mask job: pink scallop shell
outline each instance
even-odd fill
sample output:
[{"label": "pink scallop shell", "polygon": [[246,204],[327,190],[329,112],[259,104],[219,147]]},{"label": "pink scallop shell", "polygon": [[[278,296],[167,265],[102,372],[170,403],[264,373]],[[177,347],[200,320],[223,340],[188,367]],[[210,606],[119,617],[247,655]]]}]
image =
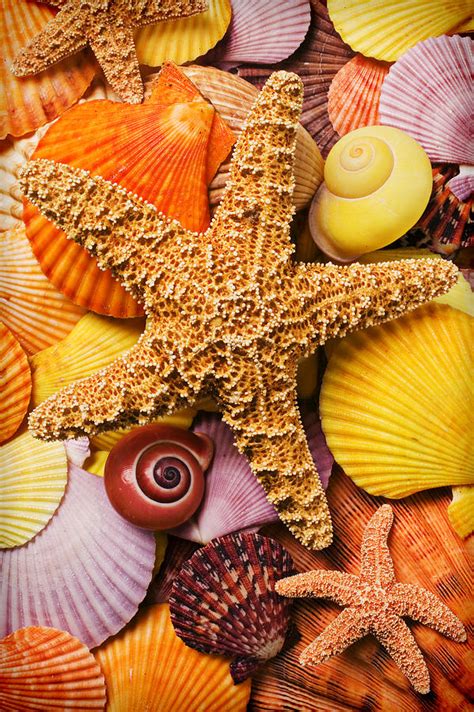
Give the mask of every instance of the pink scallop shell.
[{"label": "pink scallop shell", "polygon": [[138,529],[121,518],[109,504],[102,479],[90,474],[70,463],[68,485],[61,505],[45,529],[25,546],[0,552],[0,560],[3,570],[0,588],[0,635],[5,635],[21,627],[33,625],[49,626],[67,631],[81,640],[89,647],[94,647],[121,629],[135,614],[151,579],[155,556],[155,541],[153,533]]},{"label": "pink scallop shell", "polygon": [[382,86],[379,109],[381,123],[396,127],[408,133],[419,142],[433,161],[474,164],[474,146],[471,115],[472,109],[472,52],[473,42],[470,38],[455,35],[432,38],[418,44],[403,55],[391,68]]},{"label": "pink scallop shell", "polygon": [[447,186],[459,201],[465,201],[470,198],[474,191],[474,167],[470,166],[461,166],[461,172],[456,176],[452,178],[447,182]]}]

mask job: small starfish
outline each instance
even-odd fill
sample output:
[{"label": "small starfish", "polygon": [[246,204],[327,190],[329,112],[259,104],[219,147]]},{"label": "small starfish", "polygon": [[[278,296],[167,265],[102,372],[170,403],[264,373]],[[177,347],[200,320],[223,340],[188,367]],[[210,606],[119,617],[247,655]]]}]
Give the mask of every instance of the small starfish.
[{"label": "small starfish", "polygon": [[393,509],[388,505],[382,505],[371,518],[366,526],[362,542],[361,569],[360,576],[336,571],[311,571],[286,578],[277,582],[276,589],[279,594],[291,597],[323,597],[347,607],[302,653],[299,660],[302,665],[317,665],[340,653],[357,640],[372,633],[384,647],[409,680],[416,691],[426,695],[430,689],[430,680],[428,668],[411,632],[401,617],[407,616],[431,627],[458,642],[466,641],[466,633],[462,622],[432,593],[418,586],[396,582],[393,564],[387,544],[387,538],[393,522]]},{"label": "small starfish", "polygon": [[25,76],[39,72],[89,45],[94,53],[110,84],[123,100],[132,103],[141,103],[144,93],[135,47],[133,30],[140,26],[170,19],[192,15],[204,11],[207,6],[207,0],[48,0],[49,4],[61,7],[60,11],[32,41],[16,56],[11,69],[16,76]]},{"label": "small starfish", "polygon": [[303,543],[319,549],[330,544],[332,533],[328,507],[305,437],[297,402],[296,375],[299,359],[314,352],[326,339],[394,318],[447,290],[456,282],[457,268],[443,260],[410,260],[381,264],[343,266],[293,263],[290,230],[292,215],[293,169],[298,121],[302,102],[302,83],[296,75],[280,71],[272,76],[259,95],[234,150],[230,176],[223,199],[206,233],[191,233],[121,187],[79,169],[44,160],[30,162],[23,173],[22,186],[26,196],[52,221],[96,257],[100,268],[110,268],[125,287],[143,303],[148,317],[146,330],[135,347],[107,369],[64,389],[40,405],[30,416],[30,427],[36,436],[48,440],[72,437],[149,421],[208,395],[214,396],[242,451],[282,518]]}]

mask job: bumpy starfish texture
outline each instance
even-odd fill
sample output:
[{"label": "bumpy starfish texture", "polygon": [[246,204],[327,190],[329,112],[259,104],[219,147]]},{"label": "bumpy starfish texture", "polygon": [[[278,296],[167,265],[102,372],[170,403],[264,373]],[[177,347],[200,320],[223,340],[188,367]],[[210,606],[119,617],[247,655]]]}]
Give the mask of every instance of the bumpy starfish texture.
[{"label": "bumpy starfish texture", "polygon": [[204,11],[207,6],[207,0],[48,0],[49,4],[61,7],[60,11],[46,26],[15,58],[11,70],[16,76],[25,76],[38,73],[51,65],[89,45],[94,53],[110,84],[123,100],[133,103],[141,103],[144,91],[135,49],[133,30],[140,26],[174,18],[188,16]]},{"label": "bumpy starfish texture", "polygon": [[296,75],[280,71],[272,76],[259,95],[234,150],[229,181],[221,203],[208,230],[201,234],[189,232],[131,193],[87,172],[41,159],[28,164],[21,183],[28,199],[71,237],[96,256],[99,266],[111,268],[123,285],[143,303],[148,317],[146,330],[135,347],[110,367],[65,389],[40,405],[30,416],[30,427],[36,436],[46,439],[66,438],[148,421],[208,394],[216,397],[225,420],[233,429],[238,447],[246,456],[282,519],[304,544],[318,549],[328,545],[332,537],[331,521],[325,496],[307,445],[297,403],[296,374],[299,358],[312,352],[328,338],[391,319],[448,290],[456,280],[457,268],[439,260],[408,260],[398,263],[347,266],[295,264],[290,234],[296,130],[302,102],[302,83]]},{"label": "bumpy starfish texture", "polygon": [[432,593],[418,586],[396,582],[394,568],[387,544],[388,535],[393,521],[393,509],[388,505],[383,505],[369,520],[363,535],[360,576],[337,571],[311,571],[286,578],[277,582],[276,589],[279,594],[290,597],[317,597],[327,598],[347,608],[301,653],[300,660],[301,665],[317,665],[342,652],[354,642],[369,634],[373,634],[385,648],[392,658],[409,680],[416,691],[426,695],[430,689],[430,680],[428,668],[410,630],[402,618],[406,616],[431,627],[458,642],[466,641],[466,633],[462,622]]}]

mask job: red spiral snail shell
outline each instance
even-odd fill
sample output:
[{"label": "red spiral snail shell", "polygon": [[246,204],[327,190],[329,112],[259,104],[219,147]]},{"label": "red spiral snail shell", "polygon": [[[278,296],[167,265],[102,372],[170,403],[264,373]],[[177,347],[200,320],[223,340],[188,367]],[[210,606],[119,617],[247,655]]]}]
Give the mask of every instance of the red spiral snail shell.
[{"label": "red spiral snail shell", "polygon": [[198,508],[204,493],[204,472],[212,459],[214,448],[212,441],[205,435],[162,424],[153,424],[138,428],[121,439],[111,451],[106,462],[104,476],[106,492],[112,505],[124,518],[140,527],[155,530],[164,530],[177,526],[187,520]]}]

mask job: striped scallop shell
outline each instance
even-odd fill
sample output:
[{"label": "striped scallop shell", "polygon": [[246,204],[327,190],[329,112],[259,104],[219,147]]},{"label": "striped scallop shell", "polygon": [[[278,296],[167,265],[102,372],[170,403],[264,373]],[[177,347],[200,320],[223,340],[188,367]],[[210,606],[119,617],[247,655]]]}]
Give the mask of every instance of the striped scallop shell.
[{"label": "striped scallop shell", "polygon": [[322,423],[328,445],[336,460],[356,484],[372,494],[395,498],[403,497],[421,490],[448,485],[470,484],[474,482],[472,439],[468,426],[474,397],[473,358],[470,348],[473,330],[473,319],[465,313],[444,305],[428,304],[397,320],[358,332],[340,341],[331,356],[323,379],[320,400]]},{"label": "striped scallop shell", "polygon": [[423,40],[449,32],[472,16],[472,0],[327,0],[328,10],[336,29],[353,50],[368,56],[387,61],[394,61],[412,47]]},{"label": "striped scallop shell", "polygon": [[2,39],[2,60],[0,64],[0,139],[8,135],[21,136],[36,129],[59,116],[82,96],[90,84],[96,71],[96,64],[89,56],[82,52],[65,59],[34,77],[18,78],[9,71],[9,66],[20,49],[32,38],[40,32],[53,16],[54,11],[41,3],[16,0],[3,0],[0,9],[0,35]]},{"label": "striped scallop shell", "polygon": [[[184,73],[197,86],[199,90],[213,105],[238,138],[242,129],[245,119],[251,108],[258,93],[257,89],[248,82],[232,74],[210,67],[191,66],[183,69]],[[297,133],[297,141],[295,161],[295,179],[296,183],[293,197],[293,201],[297,209],[302,208],[308,204],[322,180],[323,168],[323,161],[316,143],[303,128],[299,127]],[[220,168],[210,186],[210,203],[213,208],[220,202],[224,188],[229,176],[230,162],[225,162]]]},{"label": "striped scallop shell", "polygon": [[55,288],[44,275],[33,253],[23,225],[3,234],[1,238],[2,246],[0,253],[0,319],[11,329],[29,356],[52,345],[65,338],[84,313],[84,309],[72,303]]},{"label": "striped scallop shell", "polygon": [[331,83],[328,94],[328,115],[335,130],[341,136],[360,127],[379,124],[379,103],[382,84],[389,71],[389,66],[385,63],[358,54],[339,70]]},{"label": "striped scallop shell", "polygon": [[77,710],[103,710],[106,702],[106,694],[104,677],[97,662],[87,648],[78,639],[63,631],[45,627],[25,627],[0,640],[0,706],[3,711],[18,712],[33,710],[72,709]]},{"label": "striped scallop shell", "polygon": [[67,480],[67,463],[66,454],[62,443],[47,443],[34,439],[27,431],[0,447],[0,547],[5,548],[21,546],[37,535],[47,524],[57,509],[64,494]]},{"label": "striped scallop shell", "polygon": [[230,0],[207,0],[207,10],[189,17],[180,18],[142,27],[136,35],[136,51],[140,63],[155,67],[162,65],[166,60],[181,64],[189,62],[206,53],[223,37],[231,21],[232,9]]},{"label": "striped scallop shell", "polygon": [[65,630],[77,637],[89,647],[94,647],[120,630],[135,614],[151,580],[155,557],[155,540],[152,533],[134,527],[117,514],[108,501],[102,479],[90,474],[70,463],[67,489],[60,507],[45,529],[25,546],[0,553],[4,572],[0,588],[3,616],[1,623],[1,634],[6,634],[26,625],[45,625]]},{"label": "striped scallop shell", "polygon": [[448,513],[449,519],[454,529],[460,537],[465,538],[469,536],[474,530],[474,485],[465,485],[452,488],[452,501],[448,508]]},{"label": "striped scallop shell", "polygon": [[474,166],[469,166],[461,165],[459,174],[451,179],[447,184],[447,185],[456,198],[461,201],[465,201],[471,198],[474,192]]},{"label": "striped scallop shell", "polygon": [[17,431],[27,411],[31,393],[31,372],[26,353],[11,331],[0,320],[0,443],[5,442]]},{"label": "striped scallop shell", "polygon": [[119,634],[95,651],[95,656],[104,674],[107,688],[107,712],[141,712],[145,710],[164,712],[245,712],[250,695],[250,681],[235,686],[229,672],[228,661],[220,657],[204,655],[185,646],[175,633],[170,620],[168,605],[162,604],[147,607]]},{"label": "striped scallop shell", "polygon": [[420,143],[432,161],[456,163],[474,163],[474,136],[472,128],[472,91],[473,71],[472,64],[473,42],[469,37],[443,36],[421,42],[403,55],[392,67],[383,84],[380,99],[380,123],[396,127],[408,133]]}]

